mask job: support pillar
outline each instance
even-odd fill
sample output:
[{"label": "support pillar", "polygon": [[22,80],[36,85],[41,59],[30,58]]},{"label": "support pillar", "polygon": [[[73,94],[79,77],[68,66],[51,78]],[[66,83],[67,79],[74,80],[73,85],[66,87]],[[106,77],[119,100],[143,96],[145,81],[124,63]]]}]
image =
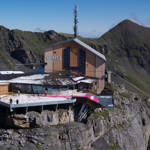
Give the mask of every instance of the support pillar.
[{"label": "support pillar", "polygon": [[41,107],[41,112],[43,112],[44,108],[43,104]]},{"label": "support pillar", "polygon": [[56,112],[58,109],[58,103],[56,106]]},{"label": "support pillar", "polygon": [[68,109],[69,119],[69,124],[71,121],[71,114],[72,112],[71,105],[69,105],[69,111]]},{"label": "support pillar", "polygon": [[26,107],[26,114],[28,111],[28,107]]}]

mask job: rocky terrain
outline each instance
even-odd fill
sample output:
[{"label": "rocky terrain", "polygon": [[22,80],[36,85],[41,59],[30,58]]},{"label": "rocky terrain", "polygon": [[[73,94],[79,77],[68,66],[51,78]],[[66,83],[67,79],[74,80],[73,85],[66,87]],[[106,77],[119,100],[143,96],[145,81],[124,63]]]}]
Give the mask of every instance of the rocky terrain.
[{"label": "rocky terrain", "polygon": [[90,115],[86,123],[71,122],[69,123],[50,126],[40,128],[22,129],[6,129],[8,130],[0,129],[0,150],[30,150],[28,149],[36,150],[149,150],[148,142],[150,144],[150,99],[146,98],[144,99],[128,91],[122,86],[117,86],[115,94],[115,103],[116,107],[108,109],[96,109],[95,112]]},{"label": "rocky terrain", "polygon": [[[1,113],[1,120],[3,120],[3,124],[5,121],[5,126],[1,126],[3,127],[10,128],[37,128],[35,127],[41,128],[53,125],[64,124],[68,123],[69,122],[74,122],[74,114],[73,110],[69,109],[60,109],[53,111],[49,109],[46,110],[46,109],[39,112],[38,110],[39,108],[36,110],[29,111],[26,113],[20,113],[12,114],[7,116],[6,117],[4,113]],[[3,116],[5,117],[2,117]]]},{"label": "rocky terrain", "polygon": [[63,36],[59,34],[54,31],[53,30],[42,33],[35,32],[31,32],[18,30],[10,30],[2,26],[0,26],[0,70],[18,70],[33,71],[33,66],[31,65],[26,65],[25,67],[25,64],[29,64],[33,63],[40,64],[35,66],[36,68],[40,66],[43,61],[44,47],[51,43],[56,42],[60,40],[64,40],[67,39]]}]

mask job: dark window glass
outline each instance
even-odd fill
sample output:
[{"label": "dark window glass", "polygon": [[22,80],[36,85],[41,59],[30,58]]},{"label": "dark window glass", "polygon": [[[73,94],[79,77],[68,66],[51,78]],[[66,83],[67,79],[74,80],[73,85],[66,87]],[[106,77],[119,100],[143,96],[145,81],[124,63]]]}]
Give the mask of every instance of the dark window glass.
[{"label": "dark window glass", "polygon": [[69,69],[70,65],[70,47],[68,47],[64,49],[64,67],[65,69]]},{"label": "dark window glass", "polygon": [[80,67],[79,71],[84,75],[85,75],[85,68],[86,70],[85,66],[86,56],[85,50],[84,52],[81,48],[80,50],[80,65],[79,69]]}]

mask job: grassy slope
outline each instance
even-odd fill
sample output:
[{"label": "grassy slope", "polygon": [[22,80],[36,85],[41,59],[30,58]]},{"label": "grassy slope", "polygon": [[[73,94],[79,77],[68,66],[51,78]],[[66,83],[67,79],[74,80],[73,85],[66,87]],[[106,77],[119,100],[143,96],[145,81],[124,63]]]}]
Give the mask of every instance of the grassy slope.
[{"label": "grassy slope", "polygon": [[33,53],[40,55],[43,55],[44,53],[44,47],[55,42],[65,39],[65,37],[61,36],[62,35],[56,33],[55,31],[51,31],[43,33],[34,32],[24,31],[18,30],[14,30],[15,35],[19,37],[19,38],[23,40],[22,41],[24,46],[29,48],[31,49]]},{"label": "grassy slope", "polygon": [[142,90],[148,93],[150,93],[150,28],[146,28],[138,25],[128,20],[125,20],[112,29],[101,37],[97,39],[86,39],[85,41],[98,50],[102,52],[103,48],[104,50],[104,54],[106,55],[107,59],[107,68],[114,71],[117,74],[119,74],[130,82],[137,86],[138,87]]},{"label": "grassy slope", "polygon": [[[15,51],[16,50],[24,50],[26,51],[28,55],[26,59],[30,59],[31,60],[27,62],[30,62],[37,63],[42,61],[43,59],[44,51],[44,47],[50,44],[61,40],[65,40],[66,38],[63,36],[59,34],[54,31],[50,31],[42,33],[37,33],[25,31],[17,30],[11,30],[7,29],[4,27],[0,26],[0,70],[15,70],[20,69],[16,64],[22,63],[15,59],[11,56],[11,52]],[[26,70],[26,67],[22,66],[21,69]]]},{"label": "grassy slope", "polygon": [[[150,28],[146,28],[138,25],[128,20],[122,22],[98,39],[94,39],[79,37],[80,39],[99,51],[104,53],[107,59],[107,68],[114,71],[117,74],[123,77],[140,88],[148,93],[150,92]],[[6,49],[8,45],[12,45],[14,49],[19,47],[17,43],[21,43],[20,47],[28,51],[30,50],[39,62],[39,58],[43,58],[44,51],[44,47],[52,43],[70,38],[72,38],[72,35],[63,33],[64,34],[59,34],[54,31],[50,31],[43,33],[23,32],[25,31],[15,30],[11,31],[11,30],[6,29],[2,32],[0,29],[0,69],[8,68],[11,69],[16,69],[15,63],[19,63],[14,59],[10,56],[10,52]],[[8,37],[11,32],[12,38]]]}]

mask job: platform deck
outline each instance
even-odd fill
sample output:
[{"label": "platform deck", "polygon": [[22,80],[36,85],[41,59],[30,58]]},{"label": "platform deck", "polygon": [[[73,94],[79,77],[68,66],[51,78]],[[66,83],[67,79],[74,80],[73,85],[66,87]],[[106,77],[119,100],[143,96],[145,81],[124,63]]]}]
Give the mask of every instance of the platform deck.
[{"label": "platform deck", "polygon": [[[13,95],[0,95],[0,105],[10,108],[13,108],[28,107],[40,106],[49,105],[65,104],[69,104],[77,102],[76,101],[76,99],[71,97],[72,96],[54,96],[56,97],[50,96],[39,96],[23,94],[17,94]],[[17,102],[18,99],[18,104]]]}]

